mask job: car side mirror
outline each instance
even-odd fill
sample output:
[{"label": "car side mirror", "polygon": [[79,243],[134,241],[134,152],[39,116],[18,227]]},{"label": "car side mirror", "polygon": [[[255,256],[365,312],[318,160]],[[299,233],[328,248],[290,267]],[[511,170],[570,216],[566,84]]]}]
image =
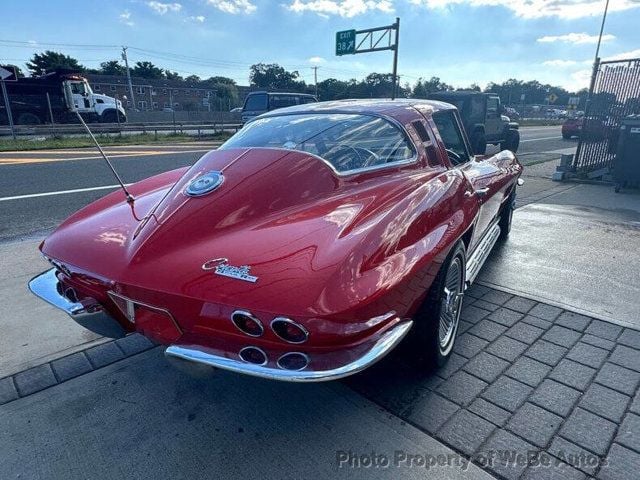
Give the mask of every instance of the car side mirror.
[{"label": "car side mirror", "polygon": [[65,99],[66,105],[69,111],[73,112],[77,112],[77,108],[73,99],[73,97],[71,88],[68,83],[65,83],[64,86],[65,95]]}]

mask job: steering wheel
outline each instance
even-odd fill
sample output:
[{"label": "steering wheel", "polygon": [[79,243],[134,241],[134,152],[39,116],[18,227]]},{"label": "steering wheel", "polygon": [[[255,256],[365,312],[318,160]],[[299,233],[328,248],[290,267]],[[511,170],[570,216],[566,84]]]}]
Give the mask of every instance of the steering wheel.
[{"label": "steering wheel", "polygon": [[[363,162],[363,167],[367,167],[373,164],[377,164],[378,163],[380,159],[378,155],[372,151],[363,147],[351,147],[355,150],[359,152],[357,153],[364,152],[366,155],[367,160]],[[362,155],[359,155],[359,158],[362,159]]]},{"label": "steering wheel", "polygon": [[448,156],[454,165],[459,165],[457,164],[462,163],[462,157],[456,152],[450,149],[445,149]]},{"label": "steering wheel", "polygon": [[357,158],[357,162],[362,164],[363,160],[361,153],[355,148],[349,145],[343,144],[337,144],[327,152],[330,155],[325,155],[338,170],[352,170],[359,167],[358,165],[354,165],[353,153]]}]

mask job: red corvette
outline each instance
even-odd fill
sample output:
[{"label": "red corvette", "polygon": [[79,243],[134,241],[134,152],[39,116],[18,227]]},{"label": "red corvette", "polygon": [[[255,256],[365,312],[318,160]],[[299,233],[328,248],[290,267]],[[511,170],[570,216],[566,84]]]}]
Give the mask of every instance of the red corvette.
[{"label": "red corvette", "polygon": [[351,375],[373,364],[400,343],[428,365],[441,365],[449,358],[455,340],[464,290],[472,282],[497,239],[509,234],[516,188],[523,168],[509,150],[490,157],[473,157],[456,108],[441,102],[372,100],[317,103],[282,109],[255,118],[217,150],[206,154],[190,168],[174,170],[133,184],[129,189],[135,200],[126,202],[122,191],[112,193],[72,215],[40,245],[41,251],[54,267],[29,283],[33,293],[65,311],[80,324],[100,334],[118,337],[135,330],[166,346],[166,356],[267,378],[291,381],[324,381]]}]

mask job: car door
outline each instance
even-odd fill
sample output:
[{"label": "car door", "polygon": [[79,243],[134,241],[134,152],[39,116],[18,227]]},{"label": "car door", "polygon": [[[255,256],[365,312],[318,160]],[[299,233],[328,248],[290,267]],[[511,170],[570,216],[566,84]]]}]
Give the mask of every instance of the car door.
[{"label": "car door", "polygon": [[70,84],[73,100],[76,107],[80,113],[85,113],[91,110],[92,105],[91,99],[84,83],[80,81],[71,81]]},{"label": "car door", "polygon": [[472,156],[470,148],[459,117],[455,110],[444,110],[433,113],[432,118],[443,142],[448,157],[453,167],[459,169],[468,180],[472,188],[466,195],[478,202],[479,210],[470,247],[471,251],[492,223],[499,211],[503,197],[500,179],[505,172],[495,164],[494,157]]}]

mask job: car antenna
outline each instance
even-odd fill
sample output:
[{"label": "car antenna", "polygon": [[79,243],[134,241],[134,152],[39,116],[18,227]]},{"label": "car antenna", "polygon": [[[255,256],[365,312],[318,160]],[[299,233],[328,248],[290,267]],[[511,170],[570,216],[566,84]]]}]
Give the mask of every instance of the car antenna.
[{"label": "car antenna", "polygon": [[[64,87],[67,106],[69,110],[76,114],[80,122],[86,130],[96,146],[101,155],[113,173],[125,194],[127,203],[132,204],[134,203],[135,199],[127,189],[124,183],[107,156],[104,152],[97,140],[87,125],[79,112],[77,107],[74,102],[72,92],[69,84],[65,83]],[[115,111],[118,116],[120,111]]]}]

